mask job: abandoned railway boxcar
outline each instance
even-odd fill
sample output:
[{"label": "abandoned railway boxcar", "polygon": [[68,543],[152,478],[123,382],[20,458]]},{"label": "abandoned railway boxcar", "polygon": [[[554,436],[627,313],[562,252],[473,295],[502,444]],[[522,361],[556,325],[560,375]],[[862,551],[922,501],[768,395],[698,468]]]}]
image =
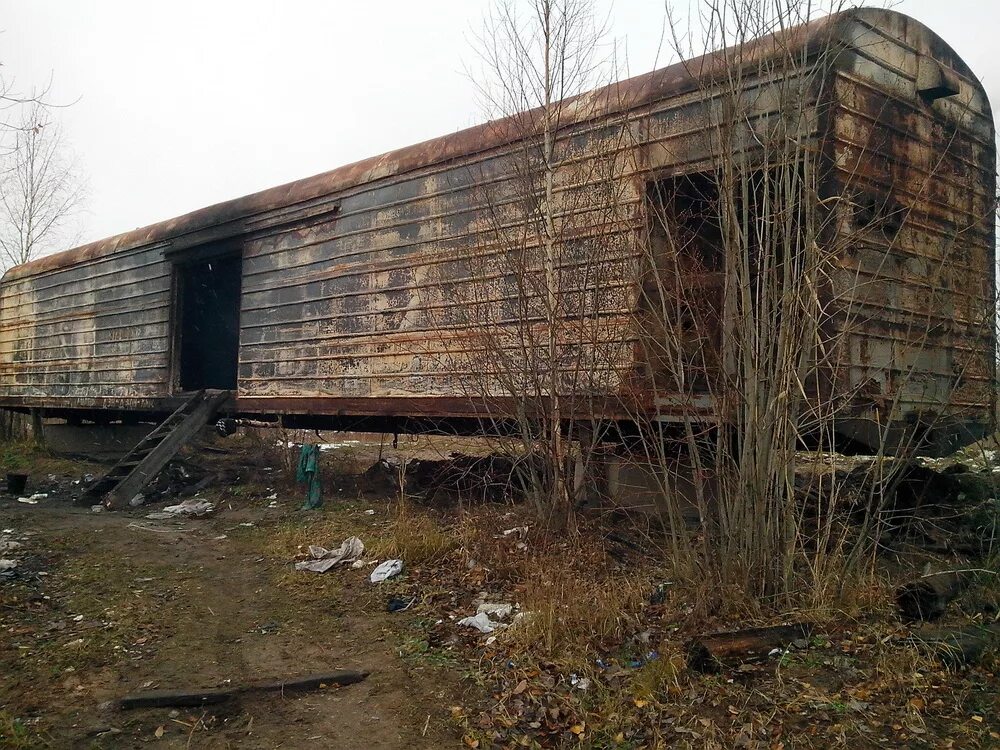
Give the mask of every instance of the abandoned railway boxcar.
[{"label": "abandoned railway boxcar", "polygon": [[[49,416],[92,419],[163,414],[188,390],[231,390],[230,410],[241,415],[281,415],[298,423],[404,428],[426,418],[437,422],[475,418],[484,407],[460,385],[454,355],[440,356],[451,340],[476,348],[475,321],[448,310],[473,298],[501,300],[504,274],[479,274],[460,259],[472,249],[488,256],[496,213],[483,201],[483,188],[510,180],[506,159],[518,146],[517,117],[479,126],[25,264],[7,271],[0,286],[0,407],[40,409]],[[717,171],[717,140],[705,136],[727,105],[725,89],[709,72],[723,64],[740,66],[750,93],[744,141],[754,149],[754,124],[778,113],[787,80],[800,79],[802,138],[825,166],[815,200],[834,206],[836,232],[845,245],[824,292],[845,311],[832,325],[842,337],[846,360],[835,375],[852,401],[837,417],[840,432],[872,444],[885,422],[935,424],[934,442],[957,446],[992,430],[994,406],[994,124],[983,87],[954,51],[924,25],[894,12],[864,8],[830,16],[739,50],[678,64],[580,97],[565,106],[556,145],[581,175],[610,174],[599,162],[615,163],[615,222],[592,228],[596,236],[639,238],[649,225],[651,184]],[[641,300],[636,243],[623,240],[601,273],[580,279],[578,286],[600,283],[615,291],[596,295],[589,316],[605,321],[602,335],[629,339]],[[628,420],[638,402],[656,419],[676,419],[669,394],[636,399],[634,378],[642,347],[624,346],[614,359],[593,356],[590,368],[601,369],[600,418]],[[583,181],[558,186],[564,208],[582,204],[568,199],[594,187]],[[608,149],[607,134],[613,125],[629,135]],[[782,59],[781,66],[760,66],[765,59]]]}]

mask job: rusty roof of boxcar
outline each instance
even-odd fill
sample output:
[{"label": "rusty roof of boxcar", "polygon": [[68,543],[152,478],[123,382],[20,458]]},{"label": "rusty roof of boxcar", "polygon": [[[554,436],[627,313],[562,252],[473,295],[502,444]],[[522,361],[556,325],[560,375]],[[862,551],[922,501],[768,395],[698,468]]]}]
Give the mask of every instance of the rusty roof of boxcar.
[{"label": "rusty roof of boxcar", "polygon": [[[25,277],[65,267],[113,253],[167,241],[195,232],[335,193],[352,187],[500,147],[523,136],[525,115],[496,120],[350,164],[310,177],[216,204],[173,218],[35,260],[8,270],[2,281]],[[685,61],[577,96],[569,100],[567,124],[626,111],[666,98],[694,90],[699,80],[710,79],[733,56],[732,48]],[[823,44],[844,19],[861,17],[871,25],[888,17],[905,18],[907,22],[920,23],[893,11],[862,7],[823,17],[802,25],[757,39],[742,48],[740,58],[749,65],[809,44]],[[952,49],[931,32],[941,50],[949,55],[963,74],[982,88],[977,79]]]}]

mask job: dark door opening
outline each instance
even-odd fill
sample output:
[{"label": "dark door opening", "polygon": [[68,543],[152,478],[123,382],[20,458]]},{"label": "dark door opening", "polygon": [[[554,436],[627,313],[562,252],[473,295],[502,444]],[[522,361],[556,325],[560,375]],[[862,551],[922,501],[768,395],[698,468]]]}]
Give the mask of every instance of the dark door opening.
[{"label": "dark door opening", "polygon": [[182,391],[208,389],[235,390],[237,385],[239,342],[239,322],[242,260],[239,255],[227,255],[206,260],[184,264],[178,267],[179,297],[179,332],[178,383]]}]

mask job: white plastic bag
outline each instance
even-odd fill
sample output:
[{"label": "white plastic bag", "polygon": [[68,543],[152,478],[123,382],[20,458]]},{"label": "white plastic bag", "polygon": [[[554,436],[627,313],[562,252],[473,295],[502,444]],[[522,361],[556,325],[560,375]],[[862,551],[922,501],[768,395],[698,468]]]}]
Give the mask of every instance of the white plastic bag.
[{"label": "white plastic bag", "polygon": [[391,559],[385,561],[375,568],[370,575],[370,579],[372,583],[379,583],[400,574],[403,569],[403,561],[398,559]]}]

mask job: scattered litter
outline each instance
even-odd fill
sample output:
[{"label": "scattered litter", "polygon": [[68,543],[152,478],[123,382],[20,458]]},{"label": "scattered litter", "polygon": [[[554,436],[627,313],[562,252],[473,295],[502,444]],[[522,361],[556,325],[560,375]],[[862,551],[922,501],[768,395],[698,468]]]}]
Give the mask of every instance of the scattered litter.
[{"label": "scattered litter", "polygon": [[388,600],[386,608],[388,612],[399,612],[407,610],[416,602],[416,597],[402,598],[393,597]]},{"label": "scattered litter", "polygon": [[17,498],[18,502],[32,505],[37,504],[39,500],[45,499],[49,496],[47,493],[36,493],[29,496],[21,497]]},{"label": "scattered litter", "polygon": [[130,499],[129,504],[132,507],[139,507],[144,504],[145,500],[144,496],[139,492]]},{"label": "scattered litter", "polygon": [[374,515],[375,513],[374,509],[368,509],[364,511],[366,515]]},{"label": "scattered litter", "polygon": [[331,550],[311,544],[308,549],[311,560],[295,562],[295,569],[323,573],[341,563],[353,562],[359,559],[364,551],[364,544],[357,536],[351,536],[344,540],[337,549]]},{"label": "scattered litter", "polygon": [[265,499],[271,501],[277,500],[278,498],[278,494],[279,493],[275,492],[266,497]]},{"label": "scattered litter", "polygon": [[570,674],[570,682],[571,686],[582,691],[588,690],[591,684],[590,678],[581,678],[574,674]]},{"label": "scattered litter", "polygon": [[512,535],[516,535],[522,539],[527,536],[529,530],[529,526],[521,526],[515,527],[503,531],[502,534],[504,537],[508,537]]},{"label": "scattered litter", "polygon": [[162,511],[147,514],[147,518],[155,520],[162,520],[174,518],[182,516],[195,517],[199,517],[207,515],[211,513],[215,510],[215,504],[209,501],[191,498],[183,501],[179,504],[165,507]]},{"label": "scattered litter", "polygon": [[227,534],[223,534],[213,537],[213,540],[223,540],[227,538]]},{"label": "scattered litter", "polygon": [[22,547],[23,545],[6,534],[0,537],[0,553],[2,553]]},{"label": "scattered litter", "polygon": [[514,605],[507,603],[488,603],[484,602],[477,607],[477,614],[483,614],[494,617],[499,620],[505,620],[513,614]]},{"label": "scattered litter", "polygon": [[638,658],[630,660],[627,665],[632,668],[640,668],[649,662],[659,660],[659,652],[652,650],[647,652],[642,656]]},{"label": "scattered litter", "polygon": [[371,583],[379,583],[396,576],[402,572],[403,568],[403,561],[398,559],[393,559],[385,561],[373,570],[370,576]]},{"label": "scattered litter", "polygon": [[669,589],[673,584],[671,581],[666,581],[659,583],[649,597],[649,603],[654,606],[664,604],[666,600]]},{"label": "scattered litter", "polygon": [[15,569],[18,565],[17,561],[9,559],[0,559],[0,572]]},{"label": "scattered litter", "polygon": [[472,627],[485,634],[491,633],[499,628],[504,627],[503,623],[495,622],[490,619],[489,615],[484,612],[480,612],[476,615],[471,617],[466,617],[456,622],[460,626]]},{"label": "scattered litter", "polygon": [[90,507],[91,512],[95,513],[99,513],[104,511],[104,506],[100,504],[95,504]]},{"label": "scattered litter", "polygon": [[365,560],[358,559],[351,564],[351,568],[356,570],[366,566]]},{"label": "scattered litter", "polygon": [[267,507],[272,509],[274,508],[278,508],[279,506],[278,502],[276,500],[270,502]]},{"label": "scattered litter", "polygon": [[255,523],[251,522],[243,522],[239,524],[238,525],[238,526],[243,527],[255,527],[256,525]]}]

